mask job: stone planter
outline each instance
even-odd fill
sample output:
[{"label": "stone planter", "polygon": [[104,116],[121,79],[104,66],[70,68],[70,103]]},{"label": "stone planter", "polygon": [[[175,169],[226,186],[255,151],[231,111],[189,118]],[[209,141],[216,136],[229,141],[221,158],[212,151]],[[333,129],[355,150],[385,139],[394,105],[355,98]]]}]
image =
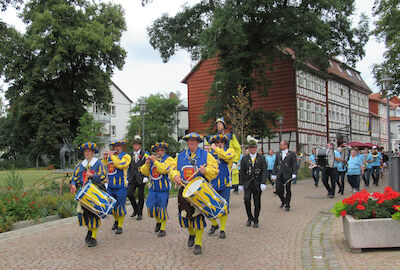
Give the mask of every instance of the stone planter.
[{"label": "stone planter", "polygon": [[353,252],[361,252],[363,248],[383,248],[400,247],[400,221],[389,218],[373,219],[368,219],[358,220],[353,218],[352,216],[346,215],[343,219],[344,234],[349,245]]}]

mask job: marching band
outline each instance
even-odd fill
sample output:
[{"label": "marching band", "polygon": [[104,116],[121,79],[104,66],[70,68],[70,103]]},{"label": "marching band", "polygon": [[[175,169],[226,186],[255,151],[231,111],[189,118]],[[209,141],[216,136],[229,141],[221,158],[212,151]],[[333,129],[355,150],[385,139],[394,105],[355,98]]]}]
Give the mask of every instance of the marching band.
[{"label": "marching band", "polygon": [[[149,191],[146,202],[148,216],[156,220],[155,232],[161,237],[166,236],[166,222],[169,217],[167,210],[170,190],[172,186],[179,187],[178,198],[178,218],[180,226],[188,231],[188,247],[194,247],[193,251],[194,255],[202,254],[202,236],[208,218],[212,225],[208,233],[211,237],[219,229],[219,238],[224,239],[229,208],[230,194],[232,188],[232,176],[239,171],[238,190],[244,192],[244,204],[248,219],[245,226],[258,227],[262,192],[266,190],[267,178],[272,185],[276,185],[276,192],[281,201],[281,208],[285,207],[286,211],[290,211],[291,185],[297,178],[299,160],[304,156],[301,152],[288,150],[289,145],[287,141],[280,142],[280,150],[275,154],[271,149],[266,156],[257,152],[257,140],[248,135],[248,154],[241,155],[241,149],[234,134],[224,132],[225,122],[219,118],[216,123],[218,133],[206,137],[209,149],[205,150],[198,147],[204,140],[203,136],[193,132],[182,137],[187,143],[187,148],[174,158],[167,154],[168,142],[157,142],[151,146],[152,155],[140,149],[141,138],[137,135],[131,143],[134,150],[131,155],[124,152],[125,140],[116,140],[110,143],[111,150],[103,154],[101,161],[93,156],[99,150],[94,142],[86,142],[78,148],[84,152],[85,159],[77,165],[70,180],[71,192],[76,193],[78,222],[80,226],[86,226],[88,230],[85,241],[89,248],[97,245],[97,231],[101,224],[101,220],[109,214],[113,215],[115,220],[112,229],[117,234],[121,234],[126,211],[126,197],[130,199],[134,211],[131,217],[138,216],[137,220],[141,220],[144,197],[139,196],[138,205],[133,195],[135,186],[139,187],[148,181]],[[360,191],[360,176],[364,181],[365,187],[369,188],[369,179],[372,174],[373,184],[378,185],[383,161],[382,155],[374,145],[371,152],[366,148],[362,153],[348,147],[339,147],[335,150],[332,143],[328,143],[326,148],[314,148],[307,162],[316,188],[322,171],[322,181],[328,192],[328,198],[334,198],[336,183],[339,188],[338,194],[343,195],[346,175],[352,192]],[[254,201],[254,213],[251,208],[251,196]]]}]

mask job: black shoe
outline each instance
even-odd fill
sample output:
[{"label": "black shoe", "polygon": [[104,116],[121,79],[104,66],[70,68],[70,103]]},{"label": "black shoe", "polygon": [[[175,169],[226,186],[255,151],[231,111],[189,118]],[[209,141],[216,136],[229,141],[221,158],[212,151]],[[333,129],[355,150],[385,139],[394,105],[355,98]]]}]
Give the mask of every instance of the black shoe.
[{"label": "black shoe", "polygon": [[246,223],[247,228],[248,227],[252,225],[251,224],[252,220],[250,219],[248,219]]},{"label": "black shoe", "polygon": [[278,193],[276,191],[272,192],[276,195],[278,195]]},{"label": "black shoe", "polygon": [[220,233],[219,238],[223,239],[226,238],[225,232],[224,231],[220,231]]},{"label": "black shoe", "polygon": [[287,212],[290,211],[290,206],[286,206],[285,208]]},{"label": "black shoe", "polygon": [[116,232],[116,234],[122,234],[123,231],[121,227],[117,227]]},{"label": "black shoe", "polygon": [[143,215],[139,214],[136,219],[138,220],[142,220],[142,216]]},{"label": "black shoe", "polygon": [[334,198],[334,196],[335,195],[331,194],[327,197],[332,198]]},{"label": "black shoe", "polygon": [[167,233],[163,230],[160,230],[158,233],[158,237],[164,237],[166,234]]},{"label": "black shoe", "polygon": [[254,221],[253,228],[258,228],[258,221]]},{"label": "black shoe", "polygon": [[283,208],[285,205],[286,204],[282,202],[280,206],[280,208]]},{"label": "black shoe", "polygon": [[161,223],[156,223],[155,230],[155,232],[159,232],[161,227]]},{"label": "black shoe", "polygon": [[134,217],[138,214],[135,212],[133,212],[131,216],[132,219]]},{"label": "black shoe", "polygon": [[210,229],[208,233],[209,235],[213,235],[218,228],[219,230],[219,226],[218,225],[214,226],[214,224]]},{"label": "black shoe", "polygon": [[202,254],[202,250],[200,245],[195,245],[193,252],[196,256],[197,255]]},{"label": "black shoe", "polygon": [[116,230],[118,226],[118,222],[116,221],[115,220],[113,227],[112,225],[112,230]]},{"label": "black shoe", "polygon": [[195,236],[193,235],[189,235],[189,238],[187,243],[188,247],[192,247],[194,244]]},{"label": "black shoe", "polygon": [[88,243],[91,238],[92,234],[92,231],[88,230],[88,232],[85,238],[85,243]]},{"label": "black shoe", "polygon": [[96,246],[97,242],[97,240],[93,238],[90,238],[87,244],[89,246],[87,247],[92,247]]}]

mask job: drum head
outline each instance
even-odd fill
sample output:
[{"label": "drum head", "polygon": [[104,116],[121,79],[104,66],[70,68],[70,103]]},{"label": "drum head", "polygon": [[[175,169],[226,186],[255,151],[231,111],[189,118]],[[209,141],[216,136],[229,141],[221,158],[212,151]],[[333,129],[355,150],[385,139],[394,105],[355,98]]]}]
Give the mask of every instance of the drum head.
[{"label": "drum head", "polygon": [[334,150],[330,148],[331,149],[327,149],[328,151],[327,156],[328,166],[331,168],[335,167],[334,166],[335,157],[334,154]]},{"label": "drum head", "polygon": [[192,196],[193,194],[197,192],[197,191],[200,187],[204,180],[204,179],[200,177],[193,179],[185,188],[182,195],[185,198]]}]

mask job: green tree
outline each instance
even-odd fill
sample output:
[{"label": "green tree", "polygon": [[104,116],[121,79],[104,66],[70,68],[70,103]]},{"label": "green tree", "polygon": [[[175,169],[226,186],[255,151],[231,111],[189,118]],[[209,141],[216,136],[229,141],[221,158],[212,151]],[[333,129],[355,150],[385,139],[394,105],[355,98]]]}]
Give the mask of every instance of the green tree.
[{"label": "green tree", "polygon": [[[215,73],[215,78],[205,108],[204,121],[213,119],[225,111],[226,105],[233,102],[233,97],[237,95],[237,85],[245,86],[248,92],[259,91],[263,96],[267,96],[271,82],[268,77],[268,71],[273,70],[273,65],[275,61],[283,57],[293,57],[297,67],[301,67],[307,60],[323,69],[328,67],[330,58],[342,56],[352,67],[365,53],[363,48],[368,39],[368,19],[362,15],[359,25],[355,28],[351,26],[351,18],[355,10],[354,0],[345,1],[329,0],[322,1],[318,0],[284,0],[280,1],[270,0],[199,0],[197,4],[186,6],[174,16],[163,15],[154,22],[148,29],[151,45],[160,52],[161,57],[165,63],[178,50],[182,49],[188,51],[194,59],[207,59],[213,57],[218,57],[218,67]],[[256,122],[255,117],[251,122]],[[141,3],[146,4],[147,0]]]},{"label": "green tree", "polygon": [[121,36],[126,27],[122,9],[120,5],[81,0],[32,0],[26,1],[20,14],[22,20],[26,25],[25,33],[20,33],[13,28],[4,24],[0,24],[4,33],[0,38],[0,74],[10,86],[6,91],[6,97],[9,101],[10,108],[7,116],[12,121],[7,121],[9,129],[0,131],[10,140],[7,146],[14,153],[34,156],[45,153],[50,154],[56,151],[56,146],[65,138],[74,138],[79,124],[79,118],[84,114],[86,106],[95,103],[104,109],[108,109],[108,105],[112,98],[110,87],[111,82],[110,78],[115,68],[122,69],[126,53],[120,44]]},{"label": "green tree", "polygon": [[102,146],[105,144],[105,140],[106,138],[103,131],[104,124],[100,122],[95,121],[94,117],[90,113],[86,112],[80,117],[79,121],[79,125],[77,129],[77,135],[74,140],[74,144],[77,145],[81,145],[82,143],[89,142],[95,142],[98,146]]},{"label": "green tree", "polygon": [[400,95],[400,28],[399,24],[400,20],[400,6],[398,0],[376,0],[374,6],[374,16],[378,16],[378,20],[374,23],[376,27],[373,32],[380,41],[384,41],[387,50],[384,53],[384,59],[383,63],[374,65],[373,72],[377,83],[381,79],[384,73],[388,73],[394,80],[392,89],[394,90],[388,95]]},{"label": "green tree", "polygon": [[[147,103],[146,109],[144,113],[145,129],[145,144],[148,151],[155,142],[163,141],[169,143],[169,148],[167,152],[173,155],[180,150],[179,148],[179,144],[172,136],[176,129],[176,112],[179,101],[176,97],[169,98],[159,94],[155,94],[148,97],[142,97],[140,100],[144,99]],[[140,134],[142,129],[142,117],[138,100],[132,111],[133,115],[131,117],[128,128],[128,138],[133,139],[135,135]]]}]

